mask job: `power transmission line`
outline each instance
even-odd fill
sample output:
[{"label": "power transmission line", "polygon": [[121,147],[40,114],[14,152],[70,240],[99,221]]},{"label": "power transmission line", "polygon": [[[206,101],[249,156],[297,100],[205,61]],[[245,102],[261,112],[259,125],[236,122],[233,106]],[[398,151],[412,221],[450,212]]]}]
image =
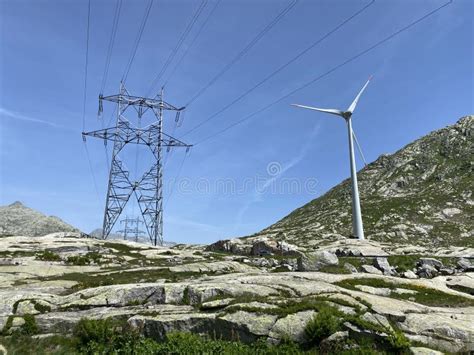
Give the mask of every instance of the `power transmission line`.
[{"label": "power transmission line", "polygon": [[173,194],[175,186],[180,177],[183,166],[188,155],[188,152],[186,151],[184,156],[177,171],[177,173],[173,182],[169,193],[167,199],[166,199],[164,208],[166,208]]},{"label": "power transmission line", "polygon": [[198,8],[192,17],[190,21],[181,35],[177,42],[160,71],[153,80],[148,91],[147,96],[152,92],[154,88],[158,83],[161,78],[166,71],[168,67],[173,60],[176,54],[179,50],[181,46],[193,27],[199,17],[207,4],[207,0],[202,0]]},{"label": "power transmission line", "polygon": [[150,0],[147,7],[145,9],[144,15],[135,40],[135,44],[133,47],[130,58],[128,62],[121,80],[124,84],[125,83],[127,78],[133,62],[140,42],[142,35],[148,19],[154,0]]},{"label": "power transmission line", "polygon": [[88,69],[88,64],[89,42],[90,22],[91,4],[91,0],[89,0],[88,3],[87,23],[86,42],[85,64],[84,84],[83,103],[83,132],[85,129],[85,120],[86,100],[87,87]]},{"label": "power transmission line", "polygon": [[95,191],[97,196],[98,202],[100,199],[100,197],[97,183],[94,172],[92,164],[90,157],[90,154],[86,143],[83,144],[86,154],[90,171],[93,180]]},{"label": "power transmission line", "polygon": [[433,10],[421,17],[391,34],[383,39],[339,64],[322,74],[314,78],[308,82],[286,94],[278,99],[267,105],[224,128],[214,134],[210,135],[194,144],[195,146],[217,136],[257,115],[266,110],[297,92],[305,88],[318,81],[344,66],[364,55],[390,40],[403,32],[407,30],[436,13],[445,7],[451,4],[453,0],[451,0]]},{"label": "power transmission line", "polygon": [[221,1],[222,0],[217,0],[212,9],[208,14],[207,16],[196,33],[188,47],[187,47],[177,63],[174,67],[172,71],[166,80],[164,84],[165,87],[183,60],[186,56],[188,52],[193,46],[195,42],[205,27],[211,17],[217,8]]},{"label": "power transmission line", "polygon": [[297,4],[298,0],[293,0],[290,4],[283,9],[274,19],[247,44],[237,55],[216,74],[213,78],[192,97],[185,106],[187,107],[191,104],[207,90],[211,86],[223,75],[238,61],[250,51],[258,42],[262,38],[289,12],[293,9],[293,7]]},{"label": "power transmission line", "polygon": [[111,55],[113,50],[115,40],[121,11],[122,4],[122,0],[117,0],[115,10],[111,33],[107,52],[105,65],[103,77],[100,92],[102,95],[107,81],[108,73],[111,59]]},{"label": "power transmission line", "polygon": [[[91,4],[91,0],[88,1],[87,20],[86,41],[85,60],[84,81],[83,104],[83,112],[82,116],[83,126],[83,132],[85,129],[85,120],[86,102],[87,90],[88,68],[89,42],[90,26]],[[84,147],[86,154],[90,171],[93,181],[98,201],[100,200],[97,184],[93,170],[89,152],[84,140]]]},{"label": "power transmission line", "polygon": [[196,125],[180,137],[183,137],[189,134],[216,117],[238,102],[259,87],[293,63],[319,44],[324,40],[341,28],[350,21],[356,17],[363,12],[375,2],[375,0],[372,0],[371,2],[360,9],[321,37],[294,57],[274,71],[268,75],[263,79],[252,87],[236,98],[230,102],[218,111],[213,114],[206,119]]}]

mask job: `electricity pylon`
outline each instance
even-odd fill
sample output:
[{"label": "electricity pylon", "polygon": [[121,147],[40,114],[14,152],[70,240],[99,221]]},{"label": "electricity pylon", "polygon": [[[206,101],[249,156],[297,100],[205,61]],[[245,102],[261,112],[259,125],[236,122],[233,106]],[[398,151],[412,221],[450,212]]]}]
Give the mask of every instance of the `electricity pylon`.
[{"label": "electricity pylon", "polygon": [[117,232],[124,234],[123,235],[125,241],[129,235],[133,235],[136,243],[138,241],[138,237],[143,234],[145,233],[145,232],[139,229],[139,225],[144,223],[141,221],[139,217],[134,218],[126,217],[120,221],[121,225],[123,222],[124,226],[124,229]]},{"label": "electricity pylon", "polygon": [[352,228],[354,236],[361,240],[365,239],[363,227],[362,215],[361,210],[357,179],[356,163],[355,163],[353,139],[355,136],[352,127],[352,120],[351,120],[353,113],[362,94],[369,83],[371,78],[369,78],[347,110],[343,111],[338,109],[326,109],[296,104],[291,104],[294,106],[307,109],[340,116],[346,121],[348,131],[349,151],[351,178],[352,204]]},{"label": "electricity pylon", "polygon": [[[119,95],[99,96],[99,115],[103,110],[103,101],[111,101],[118,105],[116,126],[89,132],[83,132],[82,135],[85,142],[87,136],[103,139],[105,144],[108,140],[113,142],[113,147],[104,215],[102,239],[107,238],[132,194],[136,197],[150,240],[155,245],[163,245],[163,205],[162,180],[163,174],[162,157],[162,150],[165,146],[169,150],[174,147],[186,147],[187,152],[191,146],[163,132],[163,123],[164,111],[176,111],[175,121],[179,121],[179,114],[184,110],[184,107],[178,108],[164,101],[163,96],[163,90],[153,98],[138,97],[130,95],[121,82]],[[136,144],[148,146],[154,157],[154,163],[143,175],[140,180],[131,182],[129,178],[129,172],[124,167],[119,157],[119,154],[126,144]],[[134,127],[124,114],[128,108],[133,108],[139,119],[148,111],[152,112],[156,118],[154,122],[144,128]]]}]

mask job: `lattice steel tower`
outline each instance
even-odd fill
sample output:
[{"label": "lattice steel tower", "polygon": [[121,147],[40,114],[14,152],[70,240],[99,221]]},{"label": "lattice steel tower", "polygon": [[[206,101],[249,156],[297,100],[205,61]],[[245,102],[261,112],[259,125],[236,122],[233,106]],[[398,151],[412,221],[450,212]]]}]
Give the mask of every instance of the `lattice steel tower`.
[{"label": "lattice steel tower", "polygon": [[118,232],[123,234],[124,240],[127,240],[130,235],[134,236],[135,242],[139,241],[138,240],[138,237],[145,233],[145,232],[139,229],[140,224],[142,224],[145,222],[141,221],[139,217],[134,218],[126,217],[120,221],[121,224],[125,224],[123,229],[118,231]]},{"label": "lattice steel tower", "polygon": [[[107,238],[132,194],[136,197],[150,240],[155,245],[163,243],[163,205],[162,178],[163,174],[162,157],[162,150],[165,146],[168,150],[174,147],[185,147],[188,151],[191,146],[163,132],[163,123],[164,111],[176,111],[175,121],[179,121],[179,114],[184,110],[184,107],[178,108],[168,103],[163,100],[163,90],[153,98],[131,96],[121,82],[119,95],[99,96],[99,115],[103,110],[103,100],[114,102],[118,105],[116,123],[115,127],[82,133],[84,141],[90,136],[102,139],[106,142],[113,141],[112,159],[110,168],[106,201],[103,224],[103,239]],[[126,144],[138,144],[148,146],[154,157],[154,163],[143,175],[140,180],[132,182],[129,178],[129,172],[124,167],[118,155]],[[157,120],[144,128],[134,127],[124,114],[128,108],[133,108],[139,119],[148,111],[152,111]]]}]

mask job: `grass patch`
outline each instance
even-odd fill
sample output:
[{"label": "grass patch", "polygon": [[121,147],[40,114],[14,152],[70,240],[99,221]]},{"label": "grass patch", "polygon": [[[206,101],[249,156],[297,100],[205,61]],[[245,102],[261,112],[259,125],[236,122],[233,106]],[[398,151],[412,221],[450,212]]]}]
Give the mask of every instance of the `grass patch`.
[{"label": "grass patch", "polygon": [[351,272],[345,268],[344,269],[344,264],[348,263],[354,266],[360,273],[361,269],[362,271],[361,266],[365,264],[373,264],[373,258],[369,257],[338,257],[339,261],[339,265],[327,265],[320,269],[321,273],[322,272],[334,274],[350,274]]},{"label": "grass patch", "polygon": [[74,339],[62,336],[55,336],[44,338],[35,339],[30,336],[18,334],[13,335],[15,336],[4,337],[0,337],[0,343],[6,347],[9,355],[19,355],[26,354],[45,355],[50,354],[61,355],[80,354],[76,348]]},{"label": "grass patch", "polygon": [[330,306],[325,302],[330,299],[323,297],[309,297],[289,300],[283,304],[278,304],[278,308],[269,308],[257,307],[245,305],[245,303],[258,302],[273,304],[271,301],[269,303],[268,297],[259,297],[253,296],[247,297],[238,297],[234,300],[231,303],[227,309],[228,313],[236,312],[240,310],[255,313],[261,313],[275,315],[279,317],[284,317],[290,314],[293,314],[301,311],[314,310],[318,312]]},{"label": "grass patch", "polygon": [[12,258],[31,257],[37,255],[35,254],[37,253],[28,251],[19,250],[15,251],[1,251],[0,254],[0,258]]},{"label": "grass patch", "polygon": [[84,289],[110,285],[155,282],[165,279],[168,282],[176,282],[193,277],[198,277],[201,273],[189,272],[182,272],[180,273],[172,272],[167,268],[163,268],[164,269],[142,271],[144,270],[113,272],[115,273],[106,274],[96,273],[92,275],[87,273],[71,273],[58,276],[41,278],[41,281],[61,280],[74,281],[78,282],[78,284],[72,287],[71,291],[73,292]]},{"label": "grass patch", "polygon": [[463,286],[461,285],[451,285],[447,284],[447,287],[456,291],[465,293],[470,295],[474,295],[474,291],[472,288]]},{"label": "grass patch", "polygon": [[349,279],[337,282],[334,284],[352,290],[359,290],[354,286],[359,285],[364,285],[379,288],[387,288],[391,289],[400,288],[417,291],[417,294],[400,294],[392,292],[389,297],[404,300],[412,299],[416,302],[427,306],[450,307],[461,307],[474,306],[474,301],[463,296],[453,295],[427,287],[404,284],[397,285],[397,284],[380,279],[372,278],[366,278],[362,279]]}]

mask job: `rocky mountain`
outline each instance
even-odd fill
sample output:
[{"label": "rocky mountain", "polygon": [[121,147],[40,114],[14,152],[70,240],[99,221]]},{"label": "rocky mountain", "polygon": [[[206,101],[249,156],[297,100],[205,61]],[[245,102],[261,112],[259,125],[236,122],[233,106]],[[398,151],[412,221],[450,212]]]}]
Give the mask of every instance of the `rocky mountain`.
[{"label": "rocky mountain", "polygon": [[[390,155],[383,155],[360,171],[358,175],[364,226],[366,234],[370,239],[385,242],[411,243],[425,246],[474,245],[474,197],[472,193],[474,185],[474,115],[461,118],[456,124],[433,132],[419,139]],[[303,246],[318,244],[323,240],[331,240],[351,236],[351,209],[350,182],[348,178],[320,197],[297,209],[276,223],[255,235],[259,237],[265,236]]]},{"label": "rocky mountain", "polygon": [[57,232],[79,232],[78,229],[66,223],[57,217],[53,216],[47,216],[35,210],[25,206],[20,202],[18,201],[7,206],[0,206],[0,236],[17,235],[28,236],[28,237],[44,235]]}]

